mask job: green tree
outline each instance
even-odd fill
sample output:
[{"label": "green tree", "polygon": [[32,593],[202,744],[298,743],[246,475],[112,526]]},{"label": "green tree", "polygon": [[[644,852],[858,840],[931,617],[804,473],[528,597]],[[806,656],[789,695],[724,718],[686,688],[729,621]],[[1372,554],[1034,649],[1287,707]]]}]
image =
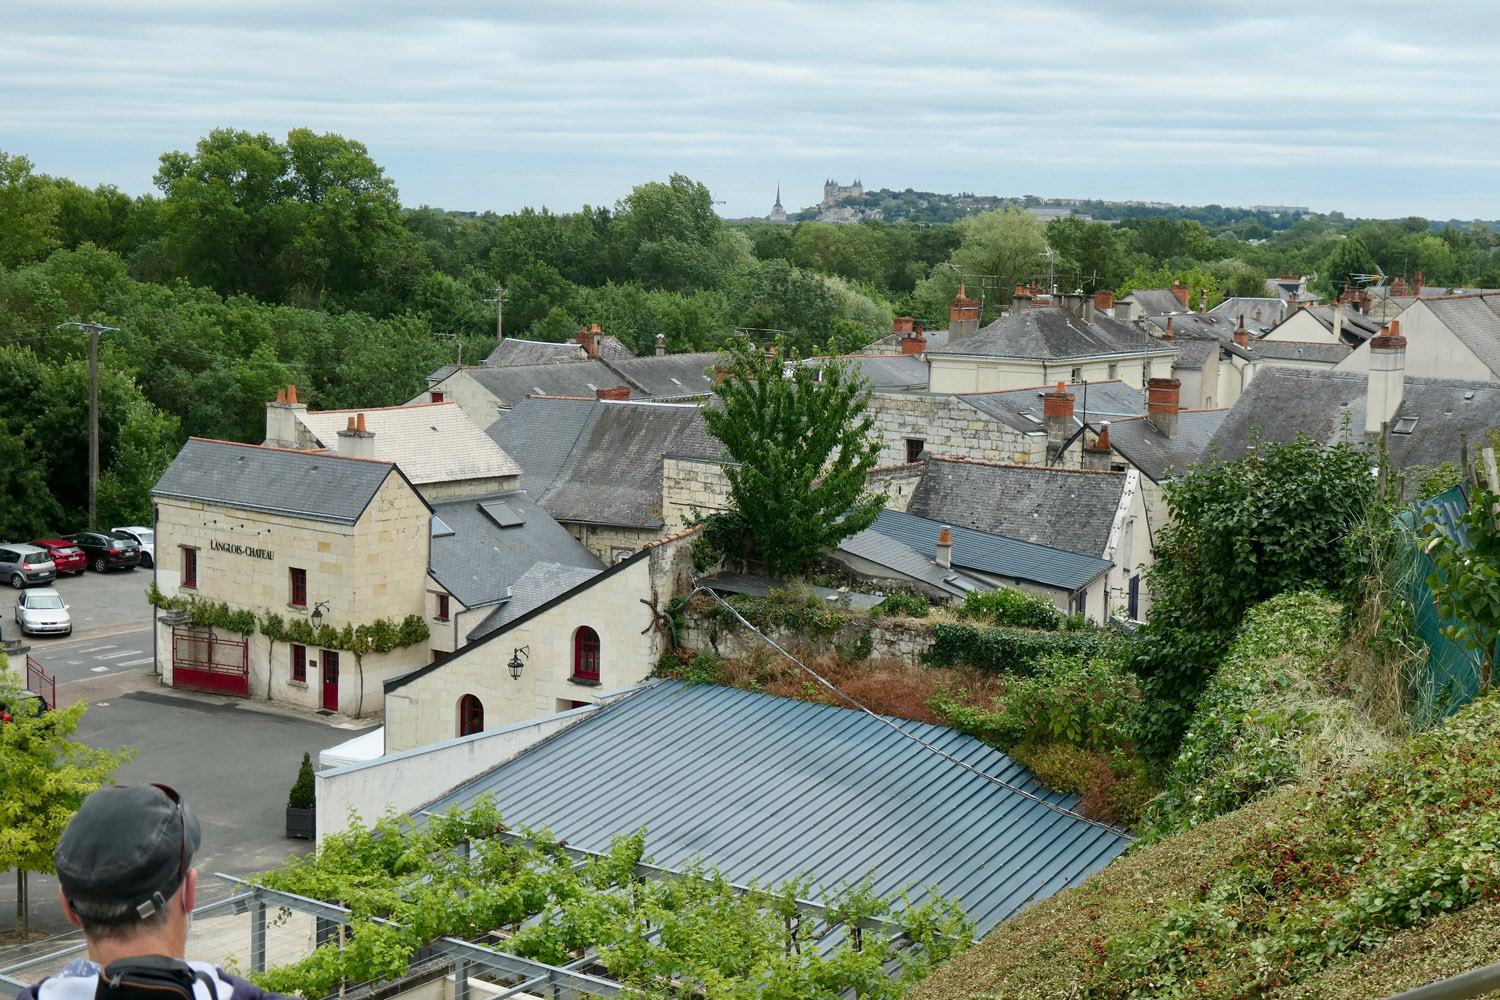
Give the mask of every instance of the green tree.
[{"label": "green tree", "polygon": [[1486,690],[1494,684],[1497,649],[1500,638],[1500,523],[1495,512],[1500,511],[1500,496],[1477,483],[1472,492],[1468,509],[1459,521],[1459,531],[1454,534],[1442,533],[1435,524],[1427,526],[1430,536],[1427,546],[1437,570],[1426,581],[1437,599],[1438,611],[1447,622],[1443,629],[1450,639],[1468,649],[1478,665],[1480,691]]},{"label": "green tree", "polygon": [[917,285],[913,295],[925,317],[947,317],[948,305],[962,282],[970,296],[976,296],[985,289],[983,322],[994,319],[1009,300],[1015,285],[1029,283],[1045,271],[1046,238],[1042,227],[1029,213],[1009,205],[1002,210],[985,212],[959,220],[955,225],[961,242],[945,265],[934,268],[929,277]]},{"label": "green tree", "polygon": [[0,149],[0,265],[11,267],[40,258],[57,245],[56,221],[58,210],[56,192],[40,178],[32,175],[32,162],[24,156],[9,155]]},{"label": "green tree", "polygon": [[863,496],[868,473],[874,466],[880,449],[869,407],[868,383],[850,362],[833,360],[819,368],[798,364],[797,354],[759,350],[739,336],[723,350],[720,365],[726,372],[718,393],[723,406],[706,407],[703,412],[708,429],[721,440],[736,464],[725,465],[732,503],[759,549],[767,571],[774,575],[795,574],[841,539],[869,527],[884,506],[886,495]]},{"label": "green tree", "polygon": [[[0,868],[15,868],[17,877],[17,927],[23,938],[29,931],[28,872],[53,872],[52,853],[69,819],[89,792],[109,782],[115,769],[133,756],[133,751],[94,749],[71,739],[88,705],[81,700],[68,708],[34,715],[24,711],[16,712],[8,722],[0,722]],[[19,705],[21,686],[0,652],[0,702]]]},{"label": "green tree", "polygon": [[[1333,248],[1323,260],[1318,269],[1319,276],[1313,284],[1313,290],[1325,298],[1334,298],[1348,288],[1359,288],[1369,283],[1369,279],[1363,279],[1355,276],[1375,274],[1377,269],[1375,260],[1358,236],[1350,235],[1335,242]],[[1433,240],[1440,246],[1442,241]]]}]

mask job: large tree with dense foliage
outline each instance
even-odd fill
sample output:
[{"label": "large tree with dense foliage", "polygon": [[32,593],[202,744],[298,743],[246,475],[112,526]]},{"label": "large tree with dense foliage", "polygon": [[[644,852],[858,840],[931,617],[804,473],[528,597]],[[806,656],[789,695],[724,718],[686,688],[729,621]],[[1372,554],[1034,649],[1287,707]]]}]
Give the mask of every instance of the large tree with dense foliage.
[{"label": "large tree with dense foliage", "polygon": [[832,361],[818,368],[799,363],[795,352],[759,349],[740,336],[726,346],[718,368],[724,378],[718,389],[722,405],[703,409],[706,425],[725,446],[734,463],[725,465],[733,505],[755,542],[769,574],[794,575],[842,539],[871,525],[883,507],[885,495],[865,495],[867,477],[880,451],[869,409],[869,385],[851,362]]}]

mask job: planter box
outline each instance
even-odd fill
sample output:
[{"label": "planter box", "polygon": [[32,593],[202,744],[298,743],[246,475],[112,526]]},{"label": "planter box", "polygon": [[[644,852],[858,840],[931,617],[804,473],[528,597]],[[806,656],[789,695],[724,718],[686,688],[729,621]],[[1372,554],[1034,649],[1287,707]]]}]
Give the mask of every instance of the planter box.
[{"label": "planter box", "polygon": [[303,808],[288,806],[286,810],[286,838],[291,839],[315,839],[315,808]]}]

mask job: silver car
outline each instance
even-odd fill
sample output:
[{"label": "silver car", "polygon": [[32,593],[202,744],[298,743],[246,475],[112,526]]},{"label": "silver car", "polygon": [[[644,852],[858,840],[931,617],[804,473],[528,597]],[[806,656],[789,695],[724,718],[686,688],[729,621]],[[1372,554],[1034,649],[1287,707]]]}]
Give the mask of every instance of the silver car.
[{"label": "silver car", "polygon": [[48,583],[56,578],[56,568],[49,551],[34,545],[8,543],[0,545],[0,580],[5,580],[18,590],[30,585]]},{"label": "silver car", "polygon": [[55,589],[48,587],[35,589],[24,592],[18,597],[15,608],[15,619],[23,635],[57,634],[70,635],[72,630],[69,607]]}]

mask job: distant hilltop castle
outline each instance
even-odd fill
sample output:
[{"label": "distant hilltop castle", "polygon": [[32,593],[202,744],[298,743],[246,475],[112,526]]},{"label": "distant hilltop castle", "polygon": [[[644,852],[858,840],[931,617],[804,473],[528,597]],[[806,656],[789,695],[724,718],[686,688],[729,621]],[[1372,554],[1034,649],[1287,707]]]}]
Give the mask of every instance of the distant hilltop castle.
[{"label": "distant hilltop castle", "polygon": [[818,207],[823,210],[832,207],[845,198],[852,197],[857,198],[863,196],[864,191],[861,180],[856,178],[850,186],[844,186],[831,179],[825,181],[823,192],[823,198]]}]

